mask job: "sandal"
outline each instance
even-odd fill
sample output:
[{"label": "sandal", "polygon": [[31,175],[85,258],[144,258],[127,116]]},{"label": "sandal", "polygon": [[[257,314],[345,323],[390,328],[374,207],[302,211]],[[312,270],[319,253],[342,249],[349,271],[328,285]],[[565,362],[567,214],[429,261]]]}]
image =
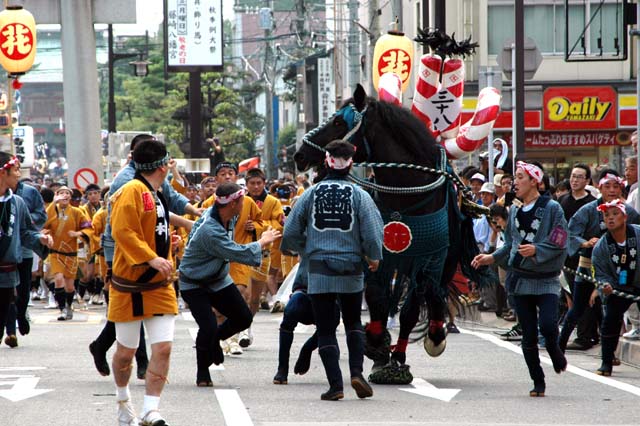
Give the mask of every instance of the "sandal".
[{"label": "sandal", "polygon": [[532,397],[544,397],[545,395],[545,384],[543,383],[534,384],[534,388],[529,392],[529,396]]}]

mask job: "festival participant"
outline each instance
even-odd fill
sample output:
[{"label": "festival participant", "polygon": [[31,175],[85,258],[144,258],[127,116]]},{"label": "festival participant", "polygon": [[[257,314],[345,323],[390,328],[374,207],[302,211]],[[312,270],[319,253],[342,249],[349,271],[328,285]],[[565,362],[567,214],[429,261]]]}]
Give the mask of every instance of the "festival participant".
[{"label": "festival participant", "polygon": [[147,370],[144,401],[140,425],[165,425],[165,421],[158,410],[160,396],[167,378],[175,324],[178,308],[174,290],[171,284],[175,273],[171,260],[171,237],[169,233],[169,212],[168,203],[160,190],[165,182],[169,169],[169,157],[165,145],[155,140],[143,140],[136,145],[133,154],[136,172],[133,180],[121,187],[111,198],[111,231],[115,243],[108,315],[108,319],[115,323],[117,346],[112,365],[116,387],[116,396],[118,404],[118,420],[121,425],[138,424],[131,400],[129,386],[133,358],[140,341],[140,326],[144,325],[152,353]]},{"label": "festival participant", "polygon": [[[307,292],[308,284],[307,278],[308,272],[308,262],[303,259],[300,264],[293,282],[292,293],[286,305],[279,331],[279,341],[278,364],[276,375],[274,376],[273,383],[279,385],[288,384],[288,378],[290,351],[293,341],[295,329],[299,323],[307,325],[316,325],[311,299]],[[303,375],[308,372],[313,351],[318,347],[318,334],[317,330],[307,340],[302,347],[294,368],[294,374]],[[335,309],[335,316],[336,328],[340,320],[339,309]]]},{"label": "festival participant", "polygon": [[326,146],[327,179],[303,192],[287,219],[281,249],[299,253],[309,261],[308,286],[317,326],[319,351],[330,386],[329,390],[321,395],[321,400],[338,400],[344,397],[342,375],[339,364],[339,350],[336,334],[335,317],[338,307],[335,300],[339,300],[347,338],[351,384],[360,399],[373,396],[373,390],[363,377],[364,331],[361,322],[361,307],[364,282],[363,261],[367,262],[371,271],[376,271],[382,256],[383,223],[379,211],[368,193],[347,180],[355,150],[349,142],[333,141]]},{"label": "festival participant", "polygon": [[[257,241],[242,245],[235,242],[232,235],[236,220],[244,207],[245,190],[235,183],[227,182],[219,185],[216,191],[216,199],[214,204],[194,226],[190,236],[180,268],[180,288],[183,298],[189,305],[191,312],[199,327],[196,343],[197,369],[196,384],[200,387],[209,387],[213,385],[208,368],[212,363],[219,364],[223,362],[224,357],[220,343],[250,326],[253,314],[249,309],[238,288],[229,274],[229,261],[256,266],[262,262],[262,250],[281,236],[279,230],[265,230]],[[219,328],[212,307],[226,318]]]},{"label": "festival participant", "polygon": [[78,238],[89,239],[83,231],[91,227],[91,222],[81,209],[71,205],[72,192],[67,186],[62,186],[57,190],[53,203],[46,208],[48,218],[43,228],[51,233],[54,242],[50,257],[50,272],[53,276],[55,284],[55,296],[60,312],[58,321],[73,320],[73,310],[72,305],[75,291],[74,284],[78,269]]},{"label": "festival participant", "polygon": [[[169,205],[171,224],[183,226],[190,229],[193,222],[180,216],[189,213],[198,217],[204,209],[189,204],[188,199],[175,191],[167,181],[162,183],[162,192],[165,196]],[[108,376],[110,372],[106,357],[107,352],[115,340],[115,328],[113,322],[107,321],[98,337],[88,346],[93,357],[96,368],[101,375]],[[132,180],[136,174],[135,163],[131,158],[131,154],[139,142],[156,139],[150,134],[139,134],[132,139],[130,146],[129,162],[118,173],[111,184],[109,195],[110,197],[125,184]],[[108,202],[106,225],[101,241],[107,265],[107,273],[105,277],[105,283],[110,280],[114,249],[114,243],[111,233],[110,206]],[[140,345],[136,354],[137,366],[137,376],[140,380],[145,378],[147,363],[146,347],[144,339],[144,331],[142,331]],[[108,304],[108,292],[105,292],[105,298]]]},{"label": "festival participant", "polygon": [[[566,221],[571,225],[571,219],[580,208],[596,199],[586,189],[587,184],[591,181],[591,171],[588,165],[579,163],[572,168],[570,176],[570,185],[571,189],[569,193],[559,198],[558,201],[563,209]],[[593,322],[593,313],[588,319],[586,315],[579,321],[578,330],[578,340],[590,345],[590,340],[587,336],[588,334],[586,325]],[[577,291],[575,287],[575,275],[565,270],[563,274],[569,285],[570,293],[566,297],[574,299]],[[579,265],[579,253],[572,254],[570,249],[569,254],[565,263],[566,267],[572,270],[577,270]],[[562,343],[563,338],[561,333],[561,350],[566,347],[566,343]]]},{"label": "festival participant", "polygon": [[[622,198],[622,180],[616,171],[611,169],[606,169],[601,172],[598,186],[601,193],[601,197],[582,206],[571,218],[569,222],[569,238],[568,245],[569,255],[579,254],[579,264],[578,271],[590,275],[591,271],[592,249],[605,231],[606,227],[602,214],[597,208],[601,204]],[[573,330],[580,319],[589,308],[589,299],[594,289],[593,284],[576,276],[572,291],[573,303],[565,318],[559,340],[560,348],[564,351],[565,349],[584,350],[591,348],[594,340],[597,336],[597,316],[600,312],[599,304],[592,308],[591,324],[585,326],[585,336],[578,332],[578,337],[571,345],[567,344]],[[640,216],[633,207],[627,206],[626,210],[628,223],[640,224]],[[593,334],[589,336],[589,329]]]},{"label": "festival participant", "polygon": [[603,287],[593,291],[590,300],[592,305],[599,292],[601,297],[607,301],[601,331],[601,345],[602,363],[596,374],[603,376],[610,376],[614,364],[614,353],[618,344],[620,331],[622,326],[624,313],[634,302],[630,299],[617,294],[612,294],[613,289],[631,296],[640,296],[640,276],[637,272],[637,260],[640,238],[640,226],[628,224],[627,206],[622,200],[618,199],[598,205],[598,211],[602,212],[607,231],[599,240],[594,247],[592,257],[596,280],[605,283]]},{"label": "festival participant", "polygon": [[[95,277],[95,259],[92,248],[91,243],[85,249],[85,258],[80,263],[81,276],[79,280],[79,289],[80,297],[84,299],[84,292],[88,291],[90,295],[89,304],[100,305],[104,304],[101,300],[102,286],[97,284],[101,281],[97,281]],[[99,186],[95,184],[89,184],[85,189],[85,195],[87,202],[80,207],[91,221],[97,212],[102,206],[101,190]],[[93,242],[93,248],[95,248],[95,242]]]},{"label": "festival participant", "polygon": [[16,187],[20,178],[20,163],[17,157],[5,152],[0,152],[0,204],[0,245],[1,249],[0,264],[0,339],[4,331],[10,306],[15,301],[15,289],[20,283],[20,277],[17,266],[23,261],[22,254],[23,248],[28,248],[34,251],[42,258],[46,257],[48,253],[47,247],[51,247],[53,242],[51,237],[38,231],[31,219],[27,205],[21,197],[15,195],[11,189]]},{"label": "festival participant", "polygon": [[[18,265],[18,271],[20,282],[17,288],[15,304],[11,305],[7,319],[7,336],[4,342],[11,347],[16,347],[18,343],[16,329],[16,319],[18,324],[18,330],[22,336],[30,333],[30,326],[27,314],[27,308],[29,303],[33,264],[34,262],[33,250],[25,246],[22,250],[22,261]],[[10,184],[10,188],[15,194],[23,199],[27,206],[30,217],[36,229],[40,231],[47,219],[47,215],[44,206],[44,202],[42,197],[37,189],[29,184],[25,184],[24,180],[19,181],[11,179]]]},{"label": "festival participant", "polygon": [[[234,241],[239,244],[247,244],[254,241],[257,241],[262,232],[263,228],[260,209],[256,204],[251,197],[243,197],[244,206],[234,226]],[[240,292],[248,305],[250,305],[251,294],[249,290],[251,271],[249,266],[236,262],[231,262],[229,273]],[[247,347],[252,343],[252,336],[250,336],[248,330],[243,330],[237,336],[233,336],[222,344],[225,346],[225,351],[235,355],[239,355],[243,353],[242,348]],[[234,164],[227,162],[221,162],[216,165],[215,174],[217,186],[227,182],[236,183],[237,177],[237,168]],[[208,208],[214,204],[216,198],[214,194],[203,203],[203,207]]]},{"label": "festival participant", "polygon": [[[268,194],[265,187],[266,177],[263,171],[257,168],[254,168],[247,171],[245,177],[247,185],[248,194],[254,201],[261,211],[261,216],[263,227],[270,227],[275,230],[282,231],[285,217],[281,202],[275,197]],[[273,297],[278,292],[276,277],[280,269],[281,258],[279,246],[279,240],[276,240],[272,246],[266,248],[262,255],[269,257],[262,261],[268,265],[261,265],[260,270],[253,269],[251,280],[251,301],[249,306],[254,316],[259,309],[260,297],[265,288]]]},{"label": "festival participant", "polygon": [[509,213],[509,220],[505,234],[504,245],[492,254],[478,254],[471,263],[474,268],[495,263],[508,265],[512,275],[516,310],[523,330],[522,343],[522,350],[534,387],[529,394],[533,397],[545,396],[545,376],[540,364],[538,348],[538,324],[555,371],[559,374],[566,369],[567,362],[558,345],[557,315],[560,286],[559,277],[566,255],[567,225],[560,205],[547,194],[541,195],[537,190],[543,179],[543,170],[539,164],[519,161],[516,168],[515,181],[516,195],[523,203],[522,207],[512,206]]}]

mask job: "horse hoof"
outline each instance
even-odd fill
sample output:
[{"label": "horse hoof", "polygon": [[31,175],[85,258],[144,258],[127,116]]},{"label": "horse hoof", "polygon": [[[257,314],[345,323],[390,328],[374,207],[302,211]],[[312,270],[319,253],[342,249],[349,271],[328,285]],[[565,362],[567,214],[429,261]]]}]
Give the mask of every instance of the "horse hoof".
[{"label": "horse hoof", "polygon": [[439,344],[434,344],[436,343],[427,336],[424,340],[424,348],[428,355],[432,357],[438,357],[443,353],[446,348],[446,339],[442,340]]}]

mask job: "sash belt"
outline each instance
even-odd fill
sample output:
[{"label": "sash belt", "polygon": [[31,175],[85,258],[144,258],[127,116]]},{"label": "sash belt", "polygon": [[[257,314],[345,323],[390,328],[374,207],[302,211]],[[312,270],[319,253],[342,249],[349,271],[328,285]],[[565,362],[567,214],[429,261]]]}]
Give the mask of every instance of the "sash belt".
[{"label": "sash belt", "polygon": [[579,258],[579,267],[590,269],[592,265],[591,259],[587,257],[581,256]]},{"label": "sash belt", "polygon": [[134,293],[154,290],[160,288],[165,287],[173,283],[171,281],[165,280],[158,282],[139,283],[134,281],[128,280],[124,278],[117,276],[113,275],[111,281],[111,285],[117,290],[121,292],[130,293]]}]

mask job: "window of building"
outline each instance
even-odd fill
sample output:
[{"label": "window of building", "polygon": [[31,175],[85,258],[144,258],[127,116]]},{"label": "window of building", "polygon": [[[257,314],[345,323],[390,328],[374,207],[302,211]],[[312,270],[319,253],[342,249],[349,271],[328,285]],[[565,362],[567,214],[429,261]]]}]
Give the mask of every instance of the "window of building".
[{"label": "window of building", "polygon": [[[584,52],[590,55],[605,53],[616,53],[616,47],[614,41],[616,37],[621,41],[624,36],[622,24],[622,2],[618,0],[605,0],[605,2],[595,1],[583,1],[569,4],[569,36],[570,40],[569,49],[577,42],[573,52]],[[565,50],[565,27],[564,0],[530,0],[525,2],[524,18],[525,36],[535,40],[537,46],[544,55],[563,55]],[[506,40],[514,37],[514,7],[513,2],[497,0],[490,2],[488,10],[488,44],[489,54],[499,54]],[[595,16],[584,33],[584,37],[580,37],[585,27],[594,14]]]}]

